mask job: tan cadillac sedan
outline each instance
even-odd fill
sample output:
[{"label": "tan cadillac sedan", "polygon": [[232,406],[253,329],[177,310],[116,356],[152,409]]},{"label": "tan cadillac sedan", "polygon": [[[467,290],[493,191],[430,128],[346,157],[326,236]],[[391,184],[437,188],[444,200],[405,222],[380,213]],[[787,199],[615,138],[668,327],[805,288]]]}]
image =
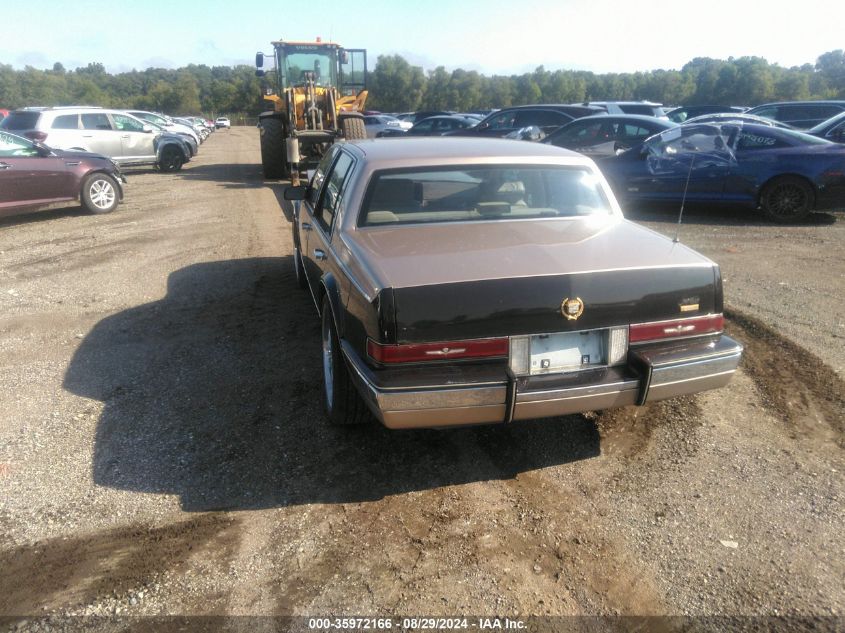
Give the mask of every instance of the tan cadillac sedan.
[{"label": "tan cadillac sedan", "polygon": [[724,386],[737,368],[743,347],[723,333],[723,297],[719,266],[697,252],[626,220],[604,178],[590,159],[552,146],[496,139],[420,138],[416,139],[358,141],[335,145],[324,157],[307,186],[289,188],[284,195],[294,202],[294,257],[298,283],[310,291],[321,318],[324,401],[328,419],[335,424],[359,423],[373,416],[391,429],[503,423],[649,402]]}]

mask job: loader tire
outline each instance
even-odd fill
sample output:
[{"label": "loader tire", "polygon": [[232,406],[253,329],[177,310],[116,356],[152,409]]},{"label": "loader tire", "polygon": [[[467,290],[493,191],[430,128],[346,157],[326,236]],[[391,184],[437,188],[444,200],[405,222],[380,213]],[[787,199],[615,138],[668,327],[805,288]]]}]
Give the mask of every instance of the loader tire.
[{"label": "loader tire", "polygon": [[344,138],[347,140],[366,139],[367,135],[363,119],[359,117],[346,117],[341,120],[341,130]]},{"label": "loader tire", "polygon": [[282,120],[271,118],[263,118],[261,122],[260,147],[264,177],[270,179],[281,179],[289,177],[290,171],[286,156],[285,135],[285,127]]}]

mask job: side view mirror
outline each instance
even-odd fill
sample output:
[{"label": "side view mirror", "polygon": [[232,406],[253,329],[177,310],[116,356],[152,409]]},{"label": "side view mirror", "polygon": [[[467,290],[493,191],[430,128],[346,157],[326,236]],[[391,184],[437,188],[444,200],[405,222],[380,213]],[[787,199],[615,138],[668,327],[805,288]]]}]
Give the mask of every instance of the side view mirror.
[{"label": "side view mirror", "polygon": [[148,124],[144,124],[142,128],[143,132],[147,133],[151,133],[155,130],[154,129],[151,125]]},{"label": "side view mirror", "polygon": [[298,186],[290,186],[285,189],[284,194],[284,199],[291,201],[300,201],[306,199],[307,191],[308,187],[304,185]]},{"label": "side view mirror", "polygon": [[255,58],[255,66],[258,68],[262,68],[264,63],[264,54],[261,52],[257,52]]},{"label": "side view mirror", "polygon": [[255,71],[255,76],[257,77],[261,77],[265,76],[266,72],[262,69],[258,69],[256,70]]}]

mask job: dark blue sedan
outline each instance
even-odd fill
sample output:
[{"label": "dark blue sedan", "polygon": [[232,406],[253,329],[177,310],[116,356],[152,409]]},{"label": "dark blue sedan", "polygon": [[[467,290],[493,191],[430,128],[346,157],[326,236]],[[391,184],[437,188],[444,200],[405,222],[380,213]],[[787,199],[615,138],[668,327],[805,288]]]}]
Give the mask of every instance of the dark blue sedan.
[{"label": "dark blue sedan", "polygon": [[597,162],[619,199],[630,201],[670,201],[680,203],[684,197],[691,202],[730,203],[763,210],[770,219],[779,222],[798,221],[814,210],[845,207],[845,147],[801,132],[745,123],[683,125],[665,131],[617,156],[601,159]]}]

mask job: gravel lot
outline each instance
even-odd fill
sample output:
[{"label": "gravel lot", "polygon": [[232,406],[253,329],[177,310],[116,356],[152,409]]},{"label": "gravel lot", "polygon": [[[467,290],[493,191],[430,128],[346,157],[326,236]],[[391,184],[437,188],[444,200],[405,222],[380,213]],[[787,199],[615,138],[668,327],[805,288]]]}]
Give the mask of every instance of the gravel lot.
[{"label": "gravel lot", "polygon": [[[696,208],[687,213],[680,237],[722,264],[732,334],[748,345],[742,370],[727,389],[651,406],[495,427],[446,431],[389,432],[381,428],[333,429],[323,424],[319,404],[319,325],[311,298],[294,284],[290,226],[282,211],[282,184],[265,184],[260,177],[257,130],[238,128],[215,133],[181,173],[130,172],[126,203],[110,216],[87,216],[76,207],[0,220],[0,590],[0,625],[82,624],[70,616],[253,615],[705,615],[810,617],[831,630],[842,627],[845,608],[845,520],[843,487],[845,332],[845,214],[815,214],[805,226],[772,226],[745,212]],[[675,212],[657,209],[632,214],[659,232],[675,234]]]}]

